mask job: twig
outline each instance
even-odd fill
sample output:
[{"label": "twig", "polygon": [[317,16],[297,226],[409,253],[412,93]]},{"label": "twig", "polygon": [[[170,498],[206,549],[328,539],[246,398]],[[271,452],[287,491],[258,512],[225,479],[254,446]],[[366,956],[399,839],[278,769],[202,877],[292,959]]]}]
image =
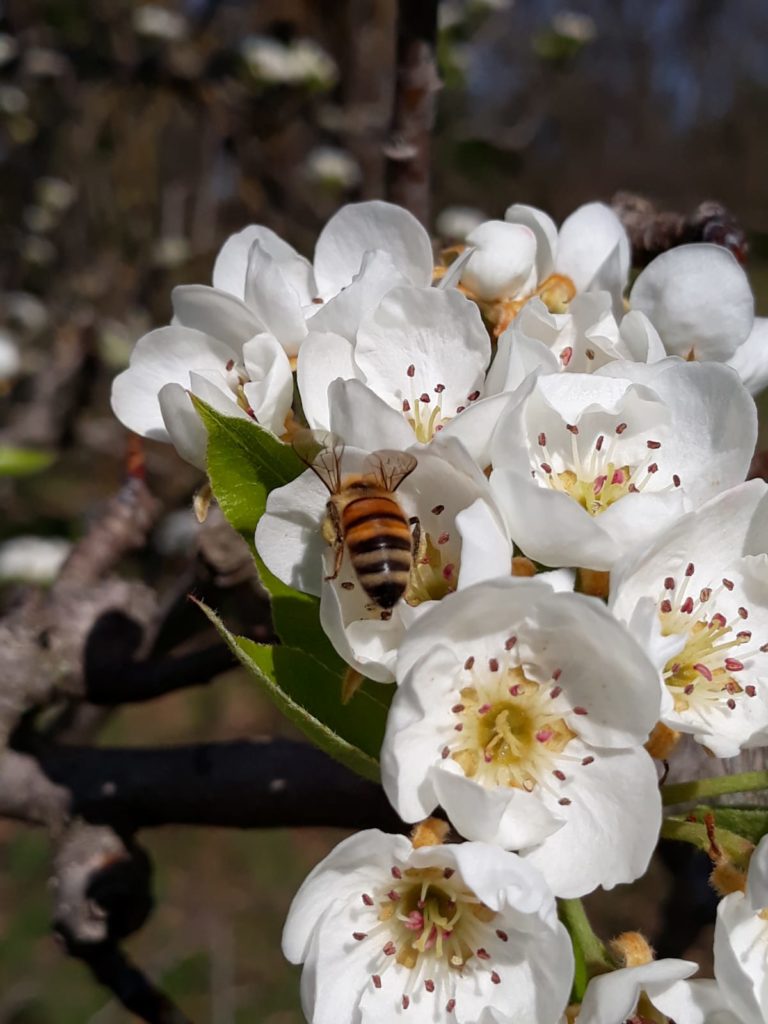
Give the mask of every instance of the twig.
[{"label": "twig", "polygon": [[430,215],[430,150],[436,92],[440,86],[435,57],[435,47],[437,28],[437,0],[398,0],[397,44],[394,105],[389,143],[385,146],[387,195],[390,200],[406,208],[428,227]]},{"label": "twig", "polygon": [[89,701],[94,705],[109,706],[148,701],[184,688],[206,684],[223,672],[233,667],[236,663],[232,654],[224,644],[214,644],[204,649],[177,656],[118,665],[110,672],[89,673],[86,667],[86,694]]}]

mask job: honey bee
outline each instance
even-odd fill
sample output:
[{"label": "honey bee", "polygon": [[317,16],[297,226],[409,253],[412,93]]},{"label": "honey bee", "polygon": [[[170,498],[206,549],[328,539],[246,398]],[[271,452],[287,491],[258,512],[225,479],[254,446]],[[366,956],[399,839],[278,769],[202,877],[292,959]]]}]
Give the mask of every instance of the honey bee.
[{"label": "honey bee", "polygon": [[335,549],[334,571],[325,579],[332,580],[338,576],[346,546],[359,583],[372,603],[388,614],[407,589],[415,552],[419,544],[418,519],[408,519],[394,493],[417,465],[416,457],[399,451],[383,450],[371,453],[368,467],[364,472],[342,474],[341,459],[345,445],[332,435],[315,434],[307,430],[294,440],[294,449],[305,464],[319,477],[330,493],[323,525],[323,537]]}]

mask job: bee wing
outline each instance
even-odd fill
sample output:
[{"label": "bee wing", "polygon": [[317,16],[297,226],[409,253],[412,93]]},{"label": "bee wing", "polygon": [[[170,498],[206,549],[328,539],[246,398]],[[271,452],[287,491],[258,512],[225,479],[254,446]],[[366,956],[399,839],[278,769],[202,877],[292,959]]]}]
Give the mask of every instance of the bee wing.
[{"label": "bee wing", "polygon": [[417,467],[417,459],[412,454],[394,450],[381,450],[373,453],[371,457],[375,471],[381,483],[391,492],[395,491],[403,481]]},{"label": "bee wing", "polygon": [[344,448],[343,442],[335,435],[326,431],[313,431],[308,429],[297,432],[292,444],[294,450],[298,456],[322,481],[331,493],[336,493],[340,490],[341,480],[341,468],[340,463]]}]

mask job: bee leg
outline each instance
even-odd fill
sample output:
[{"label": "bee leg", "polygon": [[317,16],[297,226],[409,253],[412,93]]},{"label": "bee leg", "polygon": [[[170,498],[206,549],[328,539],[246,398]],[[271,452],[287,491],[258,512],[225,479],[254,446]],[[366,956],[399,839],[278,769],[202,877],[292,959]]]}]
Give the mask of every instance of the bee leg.
[{"label": "bee leg", "polygon": [[418,557],[421,541],[421,525],[418,517],[414,516],[409,519],[409,523],[413,527],[412,536],[412,557],[414,560]]},{"label": "bee leg", "polygon": [[328,513],[323,525],[323,534],[333,547],[335,556],[333,572],[325,577],[326,582],[338,578],[343,558],[344,546],[339,512],[333,504],[329,502]]}]

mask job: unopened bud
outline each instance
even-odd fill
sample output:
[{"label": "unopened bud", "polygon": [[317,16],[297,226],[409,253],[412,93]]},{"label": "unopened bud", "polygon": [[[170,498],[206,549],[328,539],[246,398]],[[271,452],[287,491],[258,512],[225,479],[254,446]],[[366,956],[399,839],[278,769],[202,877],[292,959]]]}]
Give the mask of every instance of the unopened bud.
[{"label": "unopened bud", "polygon": [[619,935],[610,941],[611,950],[624,967],[634,967],[647,964],[654,960],[654,951],[646,939],[639,931],[628,931]]},{"label": "unopened bud", "polygon": [[645,748],[652,758],[663,761],[668,759],[679,741],[681,737],[681,733],[670,728],[660,721],[654,728],[645,744]]}]

